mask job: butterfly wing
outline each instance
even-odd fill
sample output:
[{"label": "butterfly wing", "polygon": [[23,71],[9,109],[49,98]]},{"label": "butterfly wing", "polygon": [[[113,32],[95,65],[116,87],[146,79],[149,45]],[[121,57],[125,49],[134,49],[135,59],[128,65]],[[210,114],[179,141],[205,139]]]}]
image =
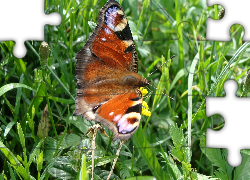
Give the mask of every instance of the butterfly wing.
[{"label": "butterfly wing", "polygon": [[100,11],[100,17],[98,21],[97,25],[94,31],[81,51],[77,53],[76,58],[81,59],[87,55],[93,54],[103,61],[108,67],[118,69],[123,69],[125,68],[130,71],[137,73],[138,62],[137,55],[134,42],[132,36],[132,34],[123,10],[121,6],[117,2],[113,0],[109,0],[105,5]]},{"label": "butterfly wing", "polygon": [[93,33],[88,40],[81,51],[76,54],[77,61],[76,66],[76,74],[78,90],[77,91],[77,96],[75,101],[76,105],[74,115],[81,115],[88,120],[96,121],[108,126],[114,133],[113,139],[128,139],[135,131],[138,128],[141,116],[142,104],[142,96],[138,87],[147,85],[147,81],[137,74],[137,56],[131,32],[124,13],[121,7],[116,1],[110,0],[105,5],[100,11],[100,17],[96,27]]},{"label": "butterfly wing", "polygon": [[109,129],[113,131],[113,139],[126,139],[130,138],[132,134],[136,131],[139,126],[140,121],[141,117],[142,105],[142,99],[139,91],[138,93],[132,92],[126,92],[126,93],[119,95],[115,96],[100,107],[96,112],[96,121],[108,126]]}]

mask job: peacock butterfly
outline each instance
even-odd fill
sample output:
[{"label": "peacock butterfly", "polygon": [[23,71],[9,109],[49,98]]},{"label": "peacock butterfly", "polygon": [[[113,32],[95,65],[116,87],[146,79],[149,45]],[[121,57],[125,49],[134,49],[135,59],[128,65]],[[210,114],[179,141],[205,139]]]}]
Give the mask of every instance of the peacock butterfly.
[{"label": "peacock butterfly", "polygon": [[92,35],[91,35],[84,46],[76,55],[77,62],[76,63],[77,95],[75,101],[75,108],[74,115],[81,115],[88,120],[91,121],[99,122],[106,126],[113,131],[113,140],[120,139],[126,140],[130,138],[139,126],[142,112],[142,94],[139,88],[147,86],[149,81],[137,74],[138,70],[138,61],[135,46],[129,26],[122,7],[114,0],[109,0],[100,11],[100,17]]}]

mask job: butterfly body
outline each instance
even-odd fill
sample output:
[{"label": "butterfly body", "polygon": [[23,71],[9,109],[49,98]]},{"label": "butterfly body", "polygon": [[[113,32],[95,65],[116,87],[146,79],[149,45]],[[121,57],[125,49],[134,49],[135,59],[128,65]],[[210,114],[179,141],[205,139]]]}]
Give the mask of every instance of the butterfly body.
[{"label": "butterfly body", "polygon": [[100,11],[100,18],[94,31],[80,52],[76,54],[77,63],[76,66],[77,89],[76,104],[74,115],[81,115],[88,120],[102,123],[104,125],[108,126],[109,129],[113,131],[113,140],[118,139],[129,139],[139,126],[141,117],[142,105],[142,95],[139,87],[144,87],[148,85],[149,81],[137,74],[138,62],[137,55],[131,32],[124,13],[121,6],[115,0],[109,0]]}]

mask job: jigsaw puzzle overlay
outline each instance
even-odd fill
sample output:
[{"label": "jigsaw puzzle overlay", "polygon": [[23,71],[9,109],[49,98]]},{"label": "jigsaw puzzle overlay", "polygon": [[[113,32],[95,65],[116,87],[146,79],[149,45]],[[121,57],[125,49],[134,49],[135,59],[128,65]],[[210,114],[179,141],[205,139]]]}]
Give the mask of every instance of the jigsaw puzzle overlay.
[{"label": "jigsaw puzzle overlay", "polygon": [[249,128],[250,124],[248,116],[249,109],[250,105],[250,100],[247,98],[240,98],[236,96],[236,93],[238,88],[237,83],[233,80],[229,80],[224,83],[224,88],[226,93],[226,97],[206,97],[206,115],[210,116],[214,114],[220,114],[224,117],[225,123],[224,127],[219,131],[214,131],[208,128],[207,133],[206,146],[211,148],[215,147],[226,148],[228,149],[228,161],[231,166],[240,166],[242,159],[240,154],[240,150],[245,149],[250,149],[250,145],[247,144],[250,134]]},{"label": "jigsaw puzzle overlay", "polygon": [[44,9],[44,0],[21,0],[23,1],[17,0],[9,0],[7,1],[0,1],[0,8],[1,6],[0,15],[1,19],[0,38],[1,41],[8,41],[13,40],[16,42],[14,50],[14,55],[19,58],[23,58],[27,51],[25,45],[24,47],[24,42],[28,40],[32,40],[43,41],[44,39],[44,27],[46,24],[55,25],[59,25],[61,21],[61,16],[57,13],[53,13],[45,16]]},{"label": "jigsaw puzzle overlay", "polygon": [[[158,90],[151,89],[144,99],[147,103],[152,114],[151,118],[142,115],[141,124],[137,131],[122,147],[114,170],[110,179],[124,179],[133,177],[157,179],[179,179],[183,178],[202,179],[216,178],[221,179],[250,179],[249,169],[250,165],[249,146],[247,142],[248,133],[247,112],[248,103],[247,98],[240,98],[235,96],[237,88],[241,91],[243,82],[247,82],[246,73],[250,66],[248,62],[249,44],[243,44],[241,39],[248,38],[247,34],[242,38],[243,33],[238,28],[232,41],[227,44],[218,40],[225,38],[230,42],[230,25],[236,22],[242,25],[247,29],[243,19],[227,22],[223,28],[218,25],[206,24],[216,20],[206,19],[201,12],[212,14],[213,10],[207,10],[206,4],[211,5],[218,3],[210,0],[191,0],[184,3],[173,0],[163,0],[137,1],[123,0],[121,5],[127,17],[134,39],[139,60],[138,65],[140,75],[147,78]],[[13,1],[0,2],[1,7],[9,7],[0,12],[0,18],[10,16],[0,21],[7,27],[0,30],[0,103],[0,154],[0,169],[4,169],[2,173],[9,178],[13,175],[18,179],[18,175],[27,180],[29,176],[36,179],[39,173],[41,178],[45,176],[61,179],[75,179],[93,175],[95,179],[107,179],[119,148],[119,140],[112,142],[112,132],[104,125],[108,138],[99,131],[93,141],[93,123],[82,118],[73,116],[76,92],[75,63],[75,55],[83,46],[93,31],[99,17],[98,11],[106,2],[101,0],[95,1],[67,1],[63,2],[45,1],[31,2],[27,0],[21,2]],[[205,128],[209,126],[208,115],[221,114],[224,118],[225,124],[218,132]],[[219,2],[225,9],[225,19],[244,10],[223,0]],[[223,91],[217,83],[223,79],[228,78],[226,72],[230,72],[230,78],[237,78],[238,86],[231,80],[225,83],[225,97],[209,97],[214,95],[223,96]],[[214,118],[213,127],[222,127],[224,123],[218,118]],[[173,55],[177,56],[162,67],[159,66]],[[24,43],[27,39],[28,53],[24,56]],[[245,49],[247,54],[240,56],[241,63],[237,64],[237,59]],[[13,53],[11,43],[6,40],[12,40],[16,42]],[[45,12],[58,12],[54,17],[52,13],[45,16]],[[57,25],[44,28],[44,24]],[[225,153],[228,148],[228,157],[224,157]],[[148,77],[147,76],[156,69],[155,73]],[[167,95],[176,99],[173,102]],[[188,84],[190,79],[194,80],[192,84]],[[238,56],[231,62],[232,56]],[[188,122],[192,123],[189,131]],[[87,131],[92,133],[87,137]],[[203,41],[206,34],[207,41]],[[47,42],[40,42],[46,38]],[[31,19],[27,21],[22,19]],[[39,54],[38,58],[35,53]]]},{"label": "jigsaw puzzle overlay", "polygon": [[249,9],[247,4],[250,2],[247,0],[236,0],[238,1],[230,0],[207,0],[207,2],[208,6],[212,6],[216,4],[223,6],[225,10],[225,14],[223,18],[219,20],[214,20],[210,18],[207,19],[207,25],[206,38],[207,40],[226,41],[231,41],[230,34],[230,30],[231,26],[235,24],[239,24],[243,26],[245,31],[244,30],[244,35],[243,40],[246,41],[250,41],[250,26],[248,16],[249,18]]}]

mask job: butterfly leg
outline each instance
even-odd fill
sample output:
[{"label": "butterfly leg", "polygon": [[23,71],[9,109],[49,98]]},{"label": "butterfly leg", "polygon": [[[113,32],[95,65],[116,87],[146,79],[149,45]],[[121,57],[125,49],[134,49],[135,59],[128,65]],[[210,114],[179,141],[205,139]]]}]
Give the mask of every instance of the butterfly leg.
[{"label": "butterfly leg", "polygon": [[91,180],[95,179],[94,178],[94,161],[95,145],[95,140],[98,130],[103,134],[108,137],[108,136],[105,131],[101,124],[98,123],[94,125],[89,128],[87,132],[83,135],[83,137],[87,136],[90,132],[91,133],[90,136],[91,147],[92,155],[92,176]]},{"label": "butterfly leg", "polygon": [[95,146],[95,140],[98,129],[99,128],[94,125],[91,133],[91,139],[89,139],[93,142],[91,142],[92,156],[92,176],[91,180],[94,180],[94,160]]},{"label": "butterfly leg", "polygon": [[120,140],[120,144],[116,154],[117,156],[114,160],[111,170],[107,179],[108,180],[109,180],[113,172],[113,170],[117,161],[120,151],[123,145],[124,144],[129,140]]}]

